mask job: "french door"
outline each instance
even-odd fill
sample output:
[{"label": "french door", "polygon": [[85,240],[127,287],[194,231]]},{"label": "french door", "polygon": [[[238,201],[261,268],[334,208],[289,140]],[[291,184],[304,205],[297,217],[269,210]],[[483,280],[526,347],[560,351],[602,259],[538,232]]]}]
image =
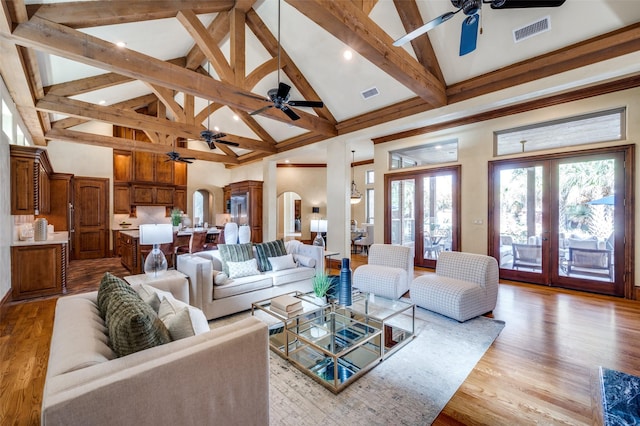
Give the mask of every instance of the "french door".
[{"label": "french door", "polygon": [[415,266],[434,267],[440,251],[459,250],[460,240],[459,234],[460,206],[459,194],[460,166],[398,173],[385,175],[385,243],[409,246],[414,249]]},{"label": "french door", "polygon": [[633,242],[624,235],[633,235],[633,208],[631,204],[633,189],[633,145],[608,149],[584,151],[577,153],[490,162],[489,167],[490,192],[489,207],[489,253],[499,261],[501,278],[509,279],[612,295],[630,297],[629,268],[633,254]]}]

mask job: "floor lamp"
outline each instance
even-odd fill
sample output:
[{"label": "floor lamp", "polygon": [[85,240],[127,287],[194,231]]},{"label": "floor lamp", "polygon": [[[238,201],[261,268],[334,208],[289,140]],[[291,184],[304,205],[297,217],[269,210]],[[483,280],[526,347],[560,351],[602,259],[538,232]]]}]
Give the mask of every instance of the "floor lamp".
[{"label": "floor lamp", "polygon": [[144,263],[144,271],[148,276],[157,277],[166,271],[168,266],[166,258],[164,254],[160,249],[160,244],[164,244],[173,242],[173,228],[171,224],[144,224],[139,226],[139,236],[141,245],[153,245],[152,251],[147,256]]}]

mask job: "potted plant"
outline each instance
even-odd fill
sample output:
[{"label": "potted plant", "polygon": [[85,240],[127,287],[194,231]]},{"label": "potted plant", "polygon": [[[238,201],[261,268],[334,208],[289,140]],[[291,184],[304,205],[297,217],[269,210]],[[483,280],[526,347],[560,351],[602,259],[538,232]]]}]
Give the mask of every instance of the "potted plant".
[{"label": "potted plant", "polygon": [[171,216],[171,222],[175,231],[180,226],[182,219],[182,211],[177,208],[175,208],[171,210],[170,218]]},{"label": "potted plant", "polygon": [[327,302],[327,295],[333,283],[333,279],[329,275],[322,273],[318,273],[312,280],[313,288],[313,292],[316,298],[322,301],[323,304]]}]

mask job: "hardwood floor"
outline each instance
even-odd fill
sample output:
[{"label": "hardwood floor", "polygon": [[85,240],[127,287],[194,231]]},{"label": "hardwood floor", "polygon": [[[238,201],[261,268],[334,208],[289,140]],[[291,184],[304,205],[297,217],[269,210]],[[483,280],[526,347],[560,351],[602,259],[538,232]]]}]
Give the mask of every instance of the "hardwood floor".
[{"label": "hardwood floor", "polygon": [[[564,424],[579,425],[602,424],[598,375],[598,367],[602,366],[640,375],[640,317],[640,302],[525,284],[504,282],[500,287],[497,307],[492,316],[506,322],[505,328],[435,421],[435,425],[483,425]],[[39,425],[39,413],[56,298],[44,298],[40,300],[5,303],[0,309],[0,425]],[[121,266],[118,258],[70,262],[69,291],[73,293],[97,289],[101,275],[108,270],[119,276],[129,275]],[[352,270],[366,261],[366,257],[353,255]],[[416,276],[429,270],[416,268]]]}]

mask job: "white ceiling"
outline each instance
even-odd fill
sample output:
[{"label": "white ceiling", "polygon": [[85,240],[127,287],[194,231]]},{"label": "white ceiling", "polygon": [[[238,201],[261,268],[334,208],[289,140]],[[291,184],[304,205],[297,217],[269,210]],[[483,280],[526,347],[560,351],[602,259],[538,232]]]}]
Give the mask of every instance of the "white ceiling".
[{"label": "white ceiling", "polygon": [[[479,37],[477,50],[463,57],[457,56],[461,23],[465,15],[461,13],[428,33],[447,86],[476,77],[507,66],[640,21],[640,6],[638,0],[567,0],[563,6],[554,8],[492,10],[487,4],[482,9],[482,33]],[[290,56],[338,122],[413,98],[415,93],[354,51],[352,60],[346,61],[342,55],[350,47],[307,18],[286,2],[282,0],[280,38],[282,47]],[[194,45],[194,41],[176,18],[164,19],[81,29],[85,33],[110,42],[125,41],[128,48],[162,60],[184,57]],[[528,91],[516,90],[507,95],[498,95],[477,101],[467,101],[351,134],[343,137],[356,152],[356,161],[373,158],[373,147],[371,138],[421,126],[448,117],[463,116],[472,112],[510,103],[520,98],[533,96]],[[43,86],[66,82],[101,74],[104,70],[66,59],[44,52],[37,52]],[[582,78],[572,81],[547,79],[545,83],[530,86],[538,90],[534,95],[560,90],[566,90],[569,86],[596,82],[620,75],[640,72],[640,62],[632,59],[615,60],[616,68],[591,66],[584,71]],[[144,83],[137,81],[82,94],[74,98],[96,104],[103,99],[108,105],[152,92]],[[379,0],[369,15],[393,40],[406,33],[392,0]],[[244,122],[234,120],[232,111],[224,106],[203,122],[204,126],[217,126],[221,131],[255,139],[259,139]],[[304,134],[306,130],[262,116],[254,116],[259,124],[278,142]],[[247,74],[271,57],[247,26],[246,33],[246,70]],[[327,159],[322,143],[276,155],[294,162],[320,163]],[[550,16],[552,30],[516,44],[512,36],[513,29],[533,22],[545,16]],[[274,35],[278,35],[278,0],[259,0],[252,7]],[[450,0],[416,0],[424,23],[452,9]],[[278,76],[274,71],[250,90],[264,97],[269,89],[277,86]],[[361,98],[361,92],[375,86],[381,94],[367,100]],[[214,18],[215,13],[197,16],[206,27]],[[229,42],[228,35],[219,46],[229,60]],[[196,99],[196,113],[207,105],[207,99]],[[59,3],[55,1],[27,0],[25,4]],[[303,99],[295,86],[291,92],[291,99]],[[400,47],[415,57],[410,43]],[[290,80],[281,72],[280,79],[290,84]],[[177,94],[176,101],[182,104],[182,94]],[[303,108],[306,113],[315,114],[311,108]],[[52,115],[52,121],[65,117]],[[235,149],[239,155],[247,151]]]}]

